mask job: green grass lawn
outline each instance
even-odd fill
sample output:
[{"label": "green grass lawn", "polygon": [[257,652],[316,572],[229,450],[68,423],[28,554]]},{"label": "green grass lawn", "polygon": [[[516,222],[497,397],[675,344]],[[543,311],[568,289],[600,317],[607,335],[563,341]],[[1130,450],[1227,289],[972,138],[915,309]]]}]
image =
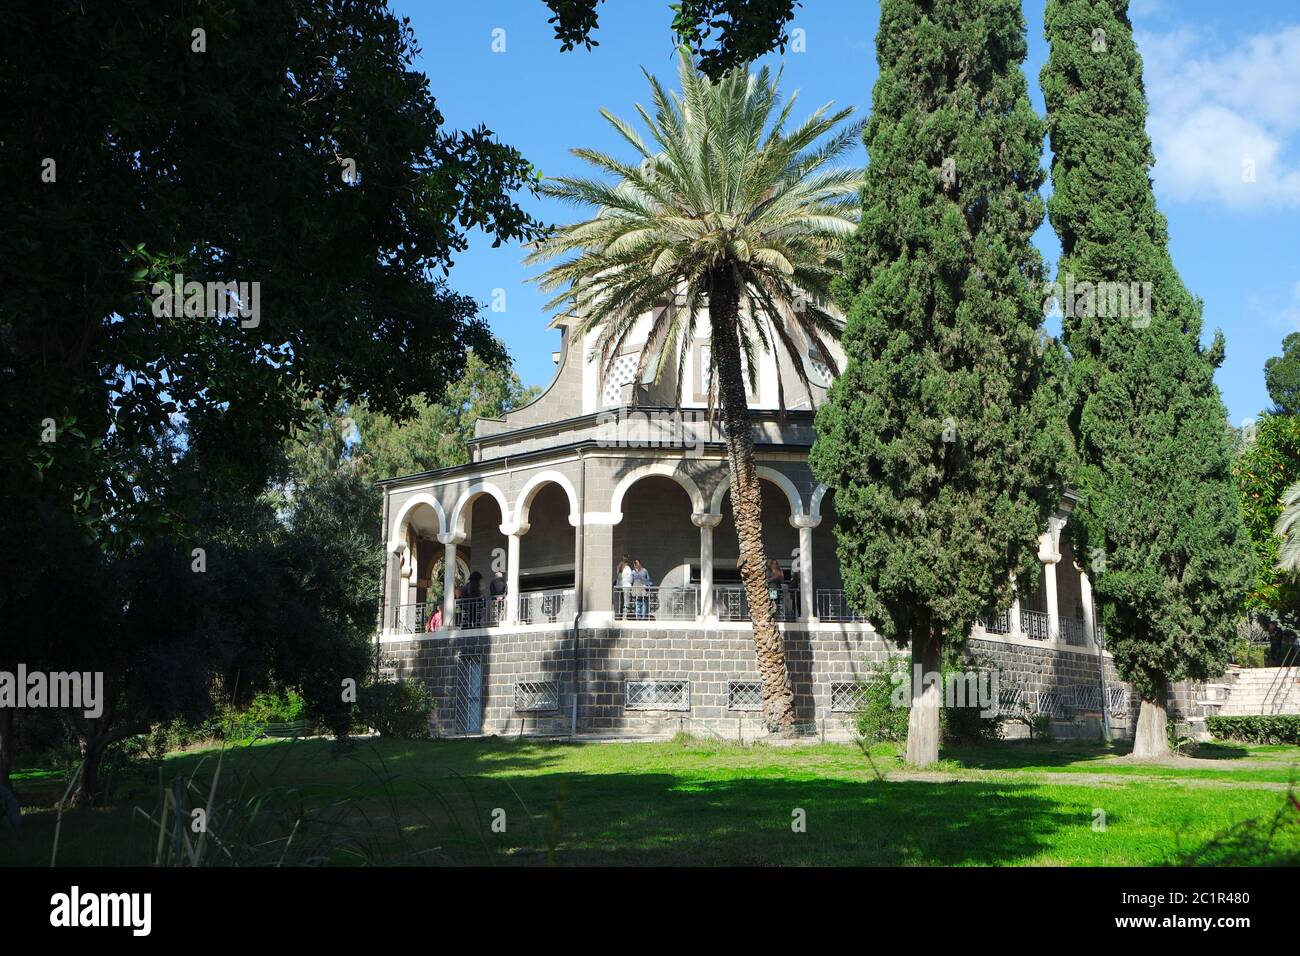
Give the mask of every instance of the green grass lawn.
[{"label": "green grass lawn", "polygon": [[[944,749],[941,766],[924,774],[903,767],[896,744],[862,750],[851,745],[742,746],[688,739],[653,743],[560,743],[490,738],[412,742],[370,739],[341,754],[329,740],[278,741],[233,747],[224,754],[204,858],[208,862],[266,863],[732,865],[1157,865],[1175,862],[1300,862],[1300,811],[1290,803],[1286,786],[1300,773],[1300,747],[1204,746],[1195,759],[1138,765],[1099,745],[1004,743]],[[118,780],[113,806],[63,814],[58,862],[68,864],[139,864],[152,862],[159,843],[156,825],[163,789],[179,779],[187,824],[189,808],[205,806],[217,766],[217,751],[199,751],[169,756],[155,779]],[[15,786],[28,811],[21,834],[0,834],[0,863],[48,865],[64,776],[47,771],[20,773]],[[791,826],[802,815],[805,832]]]}]

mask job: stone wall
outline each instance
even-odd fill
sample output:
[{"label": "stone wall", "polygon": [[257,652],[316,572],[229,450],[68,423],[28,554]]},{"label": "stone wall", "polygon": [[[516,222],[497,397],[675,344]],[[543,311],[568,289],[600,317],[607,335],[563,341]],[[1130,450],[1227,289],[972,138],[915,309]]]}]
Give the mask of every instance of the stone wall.
[{"label": "stone wall", "polygon": [[[577,683],[577,732],[593,734],[668,734],[679,730],[751,738],[765,733],[758,711],[730,707],[729,682],[758,681],[752,638],[746,629],[699,626],[676,629],[623,626],[597,626],[575,632],[561,628],[479,633],[384,642],[381,653],[389,674],[423,681],[439,702],[432,727],[440,736],[465,732],[467,700],[464,686],[470,660],[478,658],[483,691],[478,709],[482,732],[493,734],[568,734]],[[899,652],[872,631],[847,627],[787,628],[785,636],[798,716],[806,729],[841,737],[851,729],[852,715],[832,708],[832,685],[860,680],[872,663]],[[997,667],[1002,684],[1015,683],[1028,690],[1060,693],[1070,701],[1074,684],[1096,685],[1098,661],[1095,653],[987,639],[972,639],[967,646],[982,666]],[[689,709],[633,709],[626,707],[627,681],[689,681]],[[557,683],[557,707],[545,712],[517,712],[515,690],[517,681]],[[1097,719],[1084,716],[1055,723],[1057,735],[1095,736]],[[1124,737],[1135,721],[1117,715],[1111,722],[1114,734]],[[1110,658],[1106,658],[1108,683],[1119,681]],[[1136,700],[1131,701],[1129,713],[1136,716]]]}]

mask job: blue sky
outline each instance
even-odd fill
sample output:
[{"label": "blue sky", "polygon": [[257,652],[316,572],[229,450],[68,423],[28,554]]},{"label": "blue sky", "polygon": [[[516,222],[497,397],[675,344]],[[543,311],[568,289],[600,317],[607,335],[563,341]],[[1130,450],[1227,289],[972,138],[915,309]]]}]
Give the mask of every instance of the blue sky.
[{"label": "blue sky", "polygon": [[[1300,5],[1293,0],[1132,0],[1132,17],[1145,65],[1157,166],[1153,172],[1159,204],[1169,221],[1173,258],[1189,288],[1205,300],[1206,338],[1220,327],[1227,337],[1227,360],[1216,375],[1232,420],[1239,423],[1269,405],[1261,367],[1288,332],[1300,330]],[[576,145],[628,152],[597,112],[602,106],[630,120],[649,96],[641,66],[670,83],[675,78],[668,0],[608,0],[602,6],[597,48],[560,53],[542,0],[481,0],[470,4],[431,0],[393,0],[395,12],[410,19],[423,51],[420,64],[450,128],[486,125],[548,176],[587,171],[568,151]],[[766,58],[784,63],[784,90],[800,92],[796,119],[831,99],[866,115],[877,70],[873,43],[880,10],[874,0],[806,0],[791,27],[803,30],[804,50]],[[517,244],[493,249],[489,240],[476,235],[451,272],[451,286],[483,303],[485,317],[506,344],[525,383],[546,384],[552,377],[551,353],[559,344]],[[1047,53],[1042,36],[1043,0],[1025,0],[1030,45],[1026,69],[1035,106],[1044,110],[1037,78]],[[550,201],[526,199],[526,208],[547,222],[571,222],[576,212]],[[1037,239],[1053,271],[1060,247],[1046,224]],[[1245,181],[1245,161],[1254,162],[1254,181]],[[864,148],[851,161],[866,163]]]}]

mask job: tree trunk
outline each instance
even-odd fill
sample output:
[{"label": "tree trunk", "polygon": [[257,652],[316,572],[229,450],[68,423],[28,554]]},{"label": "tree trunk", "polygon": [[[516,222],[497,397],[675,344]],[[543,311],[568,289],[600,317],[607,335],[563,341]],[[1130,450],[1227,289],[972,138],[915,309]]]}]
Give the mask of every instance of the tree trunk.
[{"label": "tree trunk", "polygon": [[78,785],[71,798],[72,806],[86,808],[98,805],[102,796],[100,774],[101,766],[111,740],[106,734],[89,734],[84,739],[82,764]]},{"label": "tree trunk", "polygon": [[1145,699],[1141,701],[1132,754],[1134,759],[1154,759],[1170,755],[1166,704],[1167,700],[1167,689],[1162,685],[1156,692],[1154,701]]},{"label": "tree trunk", "polygon": [[15,742],[15,708],[0,708],[0,787],[12,790],[11,775]]},{"label": "tree trunk", "polygon": [[729,467],[730,495],[739,547],[739,568],[748,603],[763,694],[764,712],[770,729],[783,736],[795,735],[794,696],[788,672],[783,639],[775,624],[772,603],[768,596],[767,567],[761,524],[761,487],[754,456],[753,435],[749,414],[739,338],[739,291],[728,268],[713,271],[709,302],[712,331],[712,352]]},{"label": "tree trunk", "polygon": [[[911,709],[909,715],[905,763],[923,768],[938,761],[939,754],[940,730],[941,682],[940,676],[942,642],[939,635],[932,633],[927,625],[923,634],[914,637],[911,643],[912,663]],[[934,675],[933,681],[926,681],[927,675]],[[920,674],[916,670],[919,664]]]}]

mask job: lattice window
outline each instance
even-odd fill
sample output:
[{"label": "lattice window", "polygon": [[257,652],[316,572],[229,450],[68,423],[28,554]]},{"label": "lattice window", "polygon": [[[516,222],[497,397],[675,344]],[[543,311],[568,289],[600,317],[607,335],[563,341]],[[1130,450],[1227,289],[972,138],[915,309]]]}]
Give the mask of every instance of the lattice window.
[{"label": "lattice window", "polygon": [[620,395],[622,386],[634,382],[636,377],[636,371],[640,357],[639,352],[630,352],[616,357],[605,374],[602,392],[602,403],[607,406],[620,404]]},{"label": "lattice window", "polygon": [[866,686],[859,682],[836,682],[831,684],[831,712],[856,712],[866,704],[867,691]]},{"label": "lattice window", "polygon": [[829,387],[833,378],[830,367],[820,349],[815,343],[810,343],[807,356],[807,373],[810,380],[815,384],[824,387]]},{"label": "lattice window", "polygon": [[515,712],[554,711],[559,710],[559,683],[555,681],[517,681],[515,687]]},{"label": "lattice window", "polygon": [[689,680],[649,680],[647,681],[627,681],[625,685],[626,698],[625,708],[631,710],[689,710]]},{"label": "lattice window", "polygon": [[730,681],[728,685],[728,710],[737,711],[757,711],[762,709],[762,687],[760,681]]}]

